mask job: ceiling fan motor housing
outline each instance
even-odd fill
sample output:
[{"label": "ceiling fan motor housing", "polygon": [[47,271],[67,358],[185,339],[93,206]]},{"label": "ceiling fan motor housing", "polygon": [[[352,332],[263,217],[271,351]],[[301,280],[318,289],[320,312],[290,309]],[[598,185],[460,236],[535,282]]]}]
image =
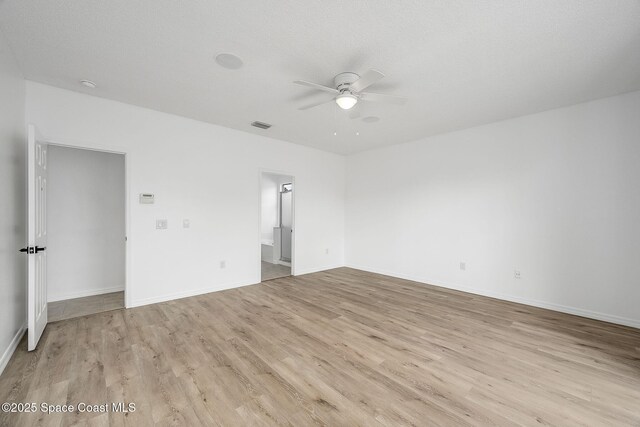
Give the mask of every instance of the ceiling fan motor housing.
[{"label": "ceiling fan motor housing", "polygon": [[349,86],[360,78],[358,74],[351,72],[345,72],[339,74],[334,77],[334,83],[337,90],[341,92],[349,91]]}]

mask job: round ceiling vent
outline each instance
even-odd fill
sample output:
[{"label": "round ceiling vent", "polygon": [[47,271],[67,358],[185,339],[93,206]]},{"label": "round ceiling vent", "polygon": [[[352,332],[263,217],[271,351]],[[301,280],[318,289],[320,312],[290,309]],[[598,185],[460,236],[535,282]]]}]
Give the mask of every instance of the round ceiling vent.
[{"label": "round ceiling vent", "polygon": [[236,70],[242,67],[243,61],[238,57],[232,54],[228,53],[220,53],[215,58],[216,63],[222,67],[227,69]]},{"label": "round ceiling vent", "polygon": [[380,119],[379,117],[375,116],[367,116],[362,119],[363,122],[370,123],[378,122]]}]

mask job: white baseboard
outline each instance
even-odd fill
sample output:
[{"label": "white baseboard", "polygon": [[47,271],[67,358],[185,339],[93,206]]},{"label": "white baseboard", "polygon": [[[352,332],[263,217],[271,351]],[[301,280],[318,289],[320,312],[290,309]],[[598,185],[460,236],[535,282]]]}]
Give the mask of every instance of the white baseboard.
[{"label": "white baseboard", "polygon": [[74,292],[61,295],[56,295],[54,296],[48,295],[48,302],[53,302],[65,300],[91,296],[104,294],[109,293],[124,291],[125,289],[124,285],[121,285],[113,287],[105,288]]},{"label": "white baseboard", "polygon": [[219,285],[193,290],[174,293],[140,299],[134,300],[132,302],[127,308],[139,307],[141,306],[163,302],[185,298],[209,293],[231,289],[247,286],[258,284],[261,282],[259,281],[250,283],[242,282],[231,284]]},{"label": "white baseboard", "polygon": [[[146,298],[133,300],[130,305],[127,305],[127,308],[139,307],[141,306],[163,302],[200,295],[220,291],[247,286],[255,285],[260,283],[260,281],[254,281],[250,280],[229,284],[212,286],[189,291],[185,291]],[[296,272],[296,276],[306,274],[327,270],[344,266],[342,263],[337,265],[327,266],[319,268],[308,269],[301,272]]]},{"label": "white baseboard", "polygon": [[593,311],[549,302],[530,299],[474,288],[470,288],[453,284],[430,280],[423,277],[419,277],[362,266],[350,264],[346,266],[348,267],[373,273],[385,275],[431,285],[498,299],[551,310],[579,316],[640,329],[640,319],[632,319],[610,314]]},{"label": "white baseboard", "polygon": [[0,360],[0,376],[4,370],[16,349],[23,336],[27,329],[26,323],[21,326],[21,327],[14,336],[8,347],[4,352]]},{"label": "white baseboard", "polygon": [[314,273],[333,269],[342,267],[346,266],[343,264],[334,264],[336,265],[332,265],[321,267],[315,268],[301,269],[303,270],[297,269],[296,268],[295,275],[296,276],[297,276]]}]

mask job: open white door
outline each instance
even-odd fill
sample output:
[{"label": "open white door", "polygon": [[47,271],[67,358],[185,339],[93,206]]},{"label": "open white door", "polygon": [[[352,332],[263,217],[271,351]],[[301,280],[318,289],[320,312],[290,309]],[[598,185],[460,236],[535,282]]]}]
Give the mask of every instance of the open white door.
[{"label": "open white door", "polygon": [[28,246],[20,251],[26,252],[28,257],[28,351],[34,350],[47,324],[47,255],[46,251],[47,241],[47,144],[38,140],[35,126],[29,125],[28,132]]}]

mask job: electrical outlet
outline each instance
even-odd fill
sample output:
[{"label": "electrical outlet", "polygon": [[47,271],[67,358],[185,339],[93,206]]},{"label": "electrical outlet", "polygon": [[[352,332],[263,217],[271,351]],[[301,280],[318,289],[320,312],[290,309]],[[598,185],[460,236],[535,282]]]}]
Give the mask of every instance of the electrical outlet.
[{"label": "electrical outlet", "polygon": [[222,269],[226,268],[226,261],[222,260],[221,262],[220,260],[220,268]]},{"label": "electrical outlet", "polygon": [[519,270],[514,270],[514,277],[515,279],[519,279],[521,278],[521,274]]},{"label": "electrical outlet", "polygon": [[190,228],[190,220],[188,219],[183,219],[183,228]]},{"label": "electrical outlet", "polygon": [[168,227],[168,223],[167,219],[157,219],[156,222],[156,229],[167,229]]},{"label": "electrical outlet", "polygon": [[459,270],[466,270],[466,263],[464,262],[460,262],[459,268],[461,269]]}]

